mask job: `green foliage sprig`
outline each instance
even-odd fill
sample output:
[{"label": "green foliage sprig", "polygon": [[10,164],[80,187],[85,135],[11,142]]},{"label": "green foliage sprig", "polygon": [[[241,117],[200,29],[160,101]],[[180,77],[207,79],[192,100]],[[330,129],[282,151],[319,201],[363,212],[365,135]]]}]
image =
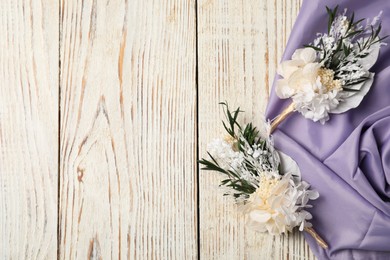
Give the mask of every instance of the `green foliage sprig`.
[{"label": "green foliage sprig", "polygon": [[[245,127],[241,126],[237,121],[239,114],[243,112],[238,108],[232,112],[226,102],[222,102],[219,104],[223,106],[226,122],[222,121],[224,127],[229,136],[234,140],[231,148],[242,155],[243,159],[242,166],[238,169],[233,168],[235,167],[224,168],[213,155],[208,152],[210,159],[203,159],[199,160],[199,164],[203,165],[202,170],[217,171],[226,177],[226,179],[222,180],[220,186],[226,186],[235,192],[226,195],[232,195],[236,198],[243,197],[244,199],[249,197],[250,194],[256,191],[259,185],[255,181],[248,181],[248,178],[243,175],[242,169],[245,169],[246,174],[250,174],[254,177],[253,180],[259,175],[259,170],[267,170],[274,169],[275,160],[273,158],[274,155],[272,150],[268,144],[268,140],[262,137],[256,127],[254,127],[252,123],[248,123]],[[263,153],[261,168],[255,162],[256,159],[248,152],[248,149],[260,149]]]},{"label": "green foliage sprig", "polygon": [[[358,76],[354,77],[349,77],[350,74],[358,75],[359,72],[363,70],[361,66],[359,66],[359,61],[367,57],[370,53],[372,48],[375,44],[381,43],[389,36],[380,37],[380,33],[382,29],[381,23],[363,27],[362,22],[366,19],[362,19],[355,21],[355,15],[353,12],[347,19],[347,27],[341,34],[340,23],[340,17],[345,17],[342,15],[337,15],[338,9],[338,5],[333,9],[326,7],[328,15],[328,34],[321,35],[312,44],[304,45],[304,47],[312,48],[317,51],[320,57],[320,61],[325,68],[333,70],[335,73],[334,80],[338,79],[342,80],[343,90],[348,91],[357,91],[347,86],[355,85],[363,82],[368,79],[367,75],[362,73]],[[325,41],[330,39],[334,39],[334,41],[330,46]]]}]

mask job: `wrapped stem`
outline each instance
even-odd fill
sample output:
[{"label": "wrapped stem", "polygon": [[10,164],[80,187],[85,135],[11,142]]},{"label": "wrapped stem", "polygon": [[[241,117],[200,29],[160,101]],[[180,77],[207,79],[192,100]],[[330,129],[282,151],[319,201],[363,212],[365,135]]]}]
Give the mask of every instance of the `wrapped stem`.
[{"label": "wrapped stem", "polygon": [[292,102],[289,106],[284,109],[280,115],[278,115],[276,119],[271,123],[270,134],[275,130],[277,126],[293,112],[295,111],[295,104]]},{"label": "wrapped stem", "polygon": [[328,249],[328,245],[319,235],[313,228],[305,227],[304,230],[311,235],[322,248],[327,249]]}]

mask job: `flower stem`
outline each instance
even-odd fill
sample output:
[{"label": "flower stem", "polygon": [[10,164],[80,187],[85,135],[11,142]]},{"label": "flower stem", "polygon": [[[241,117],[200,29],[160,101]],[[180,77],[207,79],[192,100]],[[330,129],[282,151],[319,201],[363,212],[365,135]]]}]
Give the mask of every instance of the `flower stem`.
[{"label": "flower stem", "polygon": [[275,130],[277,126],[293,112],[295,111],[295,104],[292,102],[289,106],[284,109],[281,114],[277,116],[275,120],[271,123],[270,134]]},{"label": "flower stem", "polygon": [[304,230],[311,235],[322,248],[327,249],[328,249],[328,245],[319,235],[313,228],[305,227]]}]

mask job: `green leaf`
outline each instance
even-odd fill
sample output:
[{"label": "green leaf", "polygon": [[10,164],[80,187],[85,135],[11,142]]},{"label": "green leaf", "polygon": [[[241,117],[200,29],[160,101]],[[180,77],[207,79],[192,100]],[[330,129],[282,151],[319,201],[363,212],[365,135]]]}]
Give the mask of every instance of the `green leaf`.
[{"label": "green leaf", "polygon": [[333,22],[333,14],[331,10],[332,9],[329,9],[326,5],[326,9],[329,17],[328,18],[328,35],[330,32],[331,26]]},{"label": "green leaf", "polygon": [[360,51],[362,51],[362,49],[360,44],[357,40],[356,44],[357,43]]},{"label": "green leaf", "polygon": [[231,181],[230,179],[226,179],[221,181],[221,185],[224,185]]},{"label": "green leaf", "polygon": [[358,92],[361,90],[357,90],[343,87],[343,91],[350,92]]},{"label": "green leaf", "polygon": [[343,51],[345,56],[348,56],[349,52],[347,47],[343,44]]},{"label": "green leaf", "polygon": [[365,18],[361,19],[356,22],[352,24],[352,27],[355,27],[363,21],[366,19],[363,19]]},{"label": "green leaf", "polygon": [[383,25],[379,24],[377,30],[376,30],[374,35],[373,38],[374,39],[376,39],[379,34],[381,30],[382,26]]},{"label": "green leaf", "polygon": [[335,17],[337,13],[339,6],[338,5],[334,8],[333,13],[333,17]]},{"label": "green leaf", "polygon": [[377,40],[371,43],[371,45],[375,44],[379,42],[384,42],[382,41],[386,39],[390,36],[388,34],[387,36],[380,38]]},{"label": "green leaf", "polygon": [[208,152],[207,153],[209,156],[218,167],[219,165],[217,161],[216,161],[212,155]]},{"label": "green leaf", "polygon": [[354,31],[345,36],[345,38],[350,38],[354,36],[362,33],[363,32],[365,31],[363,30],[356,30],[358,31]]},{"label": "green leaf", "polygon": [[354,17],[355,16],[354,12],[353,12],[349,21],[348,28],[347,27],[347,32],[353,27]]},{"label": "green leaf", "polygon": [[235,137],[234,134],[235,133],[231,131],[226,125],[224,121],[222,121],[222,123],[225,129],[230,136]]},{"label": "green leaf", "polygon": [[303,47],[310,48],[311,48],[317,51],[324,51],[322,49],[312,45],[303,45]]},{"label": "green leaf", "polygon": [[330,33],[331,27],[334,21],[335,17],[337,13],[338,8],[338,4],[333,10],[326,6],[327,12],[329,17],[328,20],[328,34]]}]

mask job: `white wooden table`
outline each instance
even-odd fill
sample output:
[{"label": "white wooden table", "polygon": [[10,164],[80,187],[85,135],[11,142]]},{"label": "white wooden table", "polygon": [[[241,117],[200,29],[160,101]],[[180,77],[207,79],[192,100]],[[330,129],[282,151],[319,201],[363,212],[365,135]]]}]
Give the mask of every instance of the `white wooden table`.
[{"label": "white wooden table", "polygon": [[245,228],[244,219],[217,188],[219,179],[216,174],[199,170],[196,160],[205,155],[206,143],[223,133],[220,101],[228,101],[232,107],[241,106],[246,112],[246,120],[259,121],[264,112],[275,72],[302,1],[274,0],[92,0],[88,1],[66,0],[2,0],[0,7],[0,259],[269,259],[315,259],[300,233],[277,237],[255,233]]}]

